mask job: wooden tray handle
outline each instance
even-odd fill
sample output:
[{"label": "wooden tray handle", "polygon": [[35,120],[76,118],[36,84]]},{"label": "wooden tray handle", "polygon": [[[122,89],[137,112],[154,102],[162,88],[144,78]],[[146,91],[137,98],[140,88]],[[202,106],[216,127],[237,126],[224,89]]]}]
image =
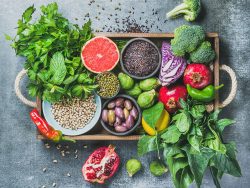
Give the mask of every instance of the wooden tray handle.
[{"label": "wooden tray handle", "polygon": [[[224,101],[219,104],[219,108],[223,108],[230,104],[232,102],[236,95],[237,91],[237,80],[235,72],[228,66],[223,64],[223,65],[220,66],[220,70],[224,71],[228,73],[231,79],[231,90],[228,96]],[[214,104],[210,104],[206,106],[207,108],[207,112],[208,110],[210,112],[214,110]],[[213,67],[210,68],[213,69]]]},{"label": "wooden tray handle", "polygon": [[29,106],[32,107],[36,108],[37,106],[36,102],[31,101],[29,100],[25,97],[23,95],[21,92],[20,87],[20,82],[25,75],[27,74],[27,70],[24,69],[20,71],[17,76],[15,80],[15,84],[14,86],[15,92],[17,96],[24,104]]}]

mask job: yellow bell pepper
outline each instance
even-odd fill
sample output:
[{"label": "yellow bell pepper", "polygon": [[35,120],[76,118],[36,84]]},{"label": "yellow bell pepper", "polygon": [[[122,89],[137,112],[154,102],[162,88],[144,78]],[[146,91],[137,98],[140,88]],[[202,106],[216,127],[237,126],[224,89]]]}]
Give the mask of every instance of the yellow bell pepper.
[{"label": "yellow bell pepper", "polygon": [[164,109],[159,119],[156,124],[155,129],[156,127],[156,130],[151,127],[147,123],[142,116],[142,126],[146,133],[152,136],[156,135],[156,133],[161,131],[167,128],[169,124],[170,120],[170,116],[169,113],[165,110]]}]

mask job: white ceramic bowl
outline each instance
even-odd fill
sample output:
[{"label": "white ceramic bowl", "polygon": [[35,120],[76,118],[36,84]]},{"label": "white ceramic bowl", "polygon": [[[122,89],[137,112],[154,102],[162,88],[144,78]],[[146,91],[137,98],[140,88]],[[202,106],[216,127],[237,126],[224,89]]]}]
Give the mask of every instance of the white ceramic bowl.
[{"label": "white ceramic bowl", "polygon": [[43,101],[42,106],[44,116],[46,120],[54,129],[62,131],[62,132],[64,135],[73,136],[80,135],[85,133],[91,130],[97,123],[101,115],[101,109],[102,107],[101,102],[101,98],[96,94],[94,94],[96,103],[96,111],[93,118],[92,119],[85,127],[75,130],[67,129],[62,127],[54,118],[54,117],[52,113],[52,107],[51,103],[47,102],[48,101]]}]

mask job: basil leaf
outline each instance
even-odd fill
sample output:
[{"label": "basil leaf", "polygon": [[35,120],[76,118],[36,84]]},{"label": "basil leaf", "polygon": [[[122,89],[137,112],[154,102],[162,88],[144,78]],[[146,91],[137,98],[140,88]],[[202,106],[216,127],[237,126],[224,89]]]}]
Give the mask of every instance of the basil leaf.
[{"label": "basil leaf", "polygon": [[221,119],[216,122],[216,126],[220,133],[222,133],[225,127],[231,125],[235,123],[235,121],[230,119]]},{"label": "basil leaf", "polygon": [[64,62],[64,58],[62,54],[63,53],[58,52],[56,53],[52,56],[52,58],[50,64],[50,71],[51,71],[53,75],[51,79],[51,81],[55,84],[59,85],[63,82],[67,72],[66,67]]},{"label": "basil leaf", "polygon": [[165,143],[176,143],[179,139],[181,135],[181,133],[177,128],[177,127],[173,125],[169,127],[166,132],[161,135],[161,137]]},{"label": "basil leaf", "polygon": [[164,109],[164,107],[163,103],[159,102],[153,106],[152,107],[147,109],[143,111],[143,117],[144,119],[151,128],[155,128],[156,124],[160,117]]},{"label": "basil leaf", "polygon": [[141,136],[138,142],[137,147],[138,155],[141,156],[149,152],[157,150],[157,142],[159,146],[159,140],[157,136],[152,136],[144,135],[142,136]]}]

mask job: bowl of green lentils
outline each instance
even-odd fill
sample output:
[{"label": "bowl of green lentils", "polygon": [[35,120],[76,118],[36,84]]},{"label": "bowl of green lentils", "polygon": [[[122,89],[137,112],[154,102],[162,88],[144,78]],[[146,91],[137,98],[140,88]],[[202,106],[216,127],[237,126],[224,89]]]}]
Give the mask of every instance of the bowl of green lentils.
[{"label": "bowl of green lentils", "polygon": [[120,89],[120,85],[118,77],[114,73],[110,72],[105,72],[98,74],[96,78],[96,81],[99,87],[98,86],[97,94],[103,99],[111,99],[113,98],[119,93]]}]

